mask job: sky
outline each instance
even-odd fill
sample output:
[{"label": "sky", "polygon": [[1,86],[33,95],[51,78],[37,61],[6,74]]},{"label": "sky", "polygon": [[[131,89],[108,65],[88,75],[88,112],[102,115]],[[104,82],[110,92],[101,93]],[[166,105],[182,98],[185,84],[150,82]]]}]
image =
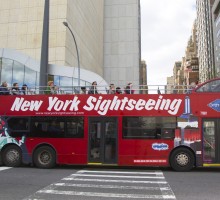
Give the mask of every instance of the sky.
[{"label": "sky", "polygon": [[167,81],[167,77],[173,76],[173,66],[176,61],[181,61],[185,53],[186,46],[191,34],[193,23],[196,18],[196,0],[141,0],[141,54],[142,60],[145,60],[147,65],[147,77],[148,85],[166,85]]}]

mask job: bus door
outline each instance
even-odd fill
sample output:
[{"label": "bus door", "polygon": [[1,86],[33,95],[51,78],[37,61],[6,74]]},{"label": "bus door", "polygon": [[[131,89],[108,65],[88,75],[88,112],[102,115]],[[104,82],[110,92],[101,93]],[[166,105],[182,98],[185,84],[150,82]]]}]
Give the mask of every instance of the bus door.
[{"label": "bus door", "polygon": [[203,156],[204,166],[212,166],[212,164],[220,164],[220,133],[219,135],[220,127],[220,119],[218,118],[214,118],[212,119],[204,119],[203,122]]},{"label": "bus door", "polygon": [[89,120],[89,137],[88,156],[88,160],[89,164],[116,164],[117,160],[117,118],[115,117],[110,117],[106,118],[102,117],[90,117]]}]

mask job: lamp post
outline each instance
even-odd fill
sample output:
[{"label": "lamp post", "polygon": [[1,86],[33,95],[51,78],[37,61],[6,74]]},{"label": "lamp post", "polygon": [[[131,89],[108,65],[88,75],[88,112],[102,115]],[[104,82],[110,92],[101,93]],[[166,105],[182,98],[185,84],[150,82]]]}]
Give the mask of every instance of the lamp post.
[{"label": "lamp post", "polygon": [[78,49],[75,37],[67,22],[63,22],[64,25],[68,28],[71,33],[74,40],[75,45],[77,54],[78,66],[78,91],[80,94],[80,67],[79,56]]}]

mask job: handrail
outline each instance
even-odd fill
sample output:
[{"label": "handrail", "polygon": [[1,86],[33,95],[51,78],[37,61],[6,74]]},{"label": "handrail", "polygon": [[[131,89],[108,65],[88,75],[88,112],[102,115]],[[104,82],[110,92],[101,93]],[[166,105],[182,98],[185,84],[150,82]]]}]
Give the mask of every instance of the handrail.
[{"label": "handrail", "polygon": [[[130,94],[182,94],[189,93],[196,87],[192,87],[192,85],[133,85],[131,89],[127,89],[123,86],[119,86],[122,94],[126,93],[126,90],[128,90]],[[83,90],[79,91],[79,88],[84,88],[87,94],[91,87],[92,86],[55,86],[52,91],[48,90],[48,86],[38,86],[34,87],[28,87],[28,90],[24,91],[29,95],[42,94],[83,94]],[[110,90],[109,86],[103,85],[97,85],[96,88],[99,94],[109,94],[111,90]],[[13,95],[12,89],[11,87],[8,87],[9,93]],[[0,88],[0,95],[5,92]],[[23,94],[21,90],[18,90],[19,94]],[[115,93],[116,89],[115,90],[114,88],[112,93]]]}]

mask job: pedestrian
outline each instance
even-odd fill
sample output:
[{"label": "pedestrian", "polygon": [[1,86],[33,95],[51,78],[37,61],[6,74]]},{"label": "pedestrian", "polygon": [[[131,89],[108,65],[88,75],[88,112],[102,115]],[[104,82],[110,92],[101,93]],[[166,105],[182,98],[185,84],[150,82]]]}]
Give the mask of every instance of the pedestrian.
[{"label": "pedestrian", "polygon": [[17,82],[13,83],[13,86],[11,91],[12,93],[12,95],[20,95],[21,93],[20,88],[19,90],[19,86]]},{"label": "pedestrian", "polygon": [[88,93],[89,94],[98,94],[97,87],[97,83],[95,80],[92,84],[92,85],[89,90]]},{"label": "pedestrian", "polygon": [[2,85],[0,87],[0,95],[10,95],[10,91],[9,91],[7,82],[6,81],[2,82]]}]

